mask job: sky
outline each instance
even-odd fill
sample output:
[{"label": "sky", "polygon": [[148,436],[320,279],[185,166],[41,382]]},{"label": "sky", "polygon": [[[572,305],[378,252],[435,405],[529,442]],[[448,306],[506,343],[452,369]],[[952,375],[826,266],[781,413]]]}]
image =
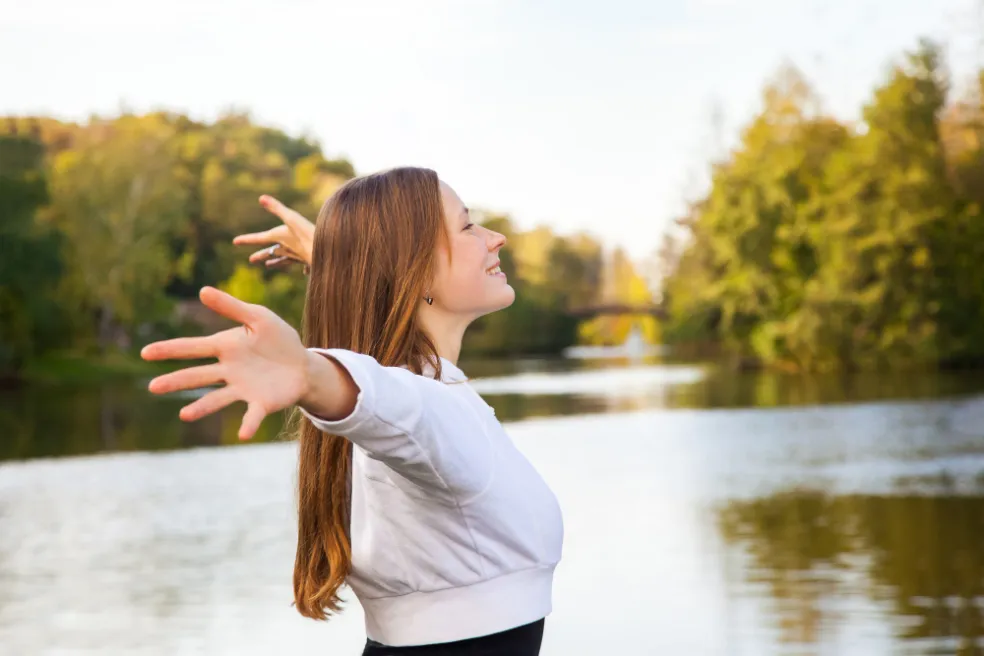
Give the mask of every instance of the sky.
[{"label": "sky", "polygon": [[761,89],[785,62],[804,71],[833,114],[852,121],[893,62],[925,36],[944,41],[957,83],[984,60],[984,0],[608,0],[600,3],[577,0],[253,0],[172,0],[152,3],[129,0],[0,0],[0,114],[43,114],[71,120],[129,111],[174,110],[207,121],[231,109],[249,112],[255,121],[318,139],[328,157],[347,156],[360,174],[403,164],[433,167],[471,207],[510,214],[522,229],[544,224],[563,234],[584,230],[640,259],[653,253],[671,222],[706,187],[708,162],[731,146],[759,106]]}]

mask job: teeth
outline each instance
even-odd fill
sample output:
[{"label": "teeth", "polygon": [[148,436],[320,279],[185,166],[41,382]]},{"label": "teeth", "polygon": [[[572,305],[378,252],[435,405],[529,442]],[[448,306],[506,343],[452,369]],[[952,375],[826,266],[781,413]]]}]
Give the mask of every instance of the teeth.
[{"label": "teeth", "polygon": [[494,268],[487,270],[487,274],[490,275],[495,275],[499,273],[501,273],[501,268],[498,266],[494,267]]}]

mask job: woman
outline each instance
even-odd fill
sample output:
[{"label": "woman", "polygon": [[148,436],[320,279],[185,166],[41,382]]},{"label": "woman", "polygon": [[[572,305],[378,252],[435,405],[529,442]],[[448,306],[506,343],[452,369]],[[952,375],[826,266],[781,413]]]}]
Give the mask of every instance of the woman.
[{"label": "woman", "polygon": [[[302,615],[320,620],[339,610],[338,588],[349,583],[364,608],[368,639],[364,654],[538,654],[545,616],[551,611],[552,576],[561,554],[563,526],[555,496],[499,425],[491,408],[470,388],[456,363],[466,327],[479,316],[510,306],[516,295],[497,265],[506,238],[473,222],[456,193],[428,169],[400,168],[349,181],[324,204],[314,229],[300,216],[266,196],[260,201],[285,222],[271,231],[238,237],[236,243],[267,243],[273,237],[288,256],[311,264],[304,312],[304,340],[275,313],[207,287],[200,292],[203,304],[242,325],[207,337],[175,339],[148,345],[141,354],[147,360],[215,358],[217,362],[176,371],[150,381],[150,391],[160,394],[225,383],[180,411],[180,418],[191,422],[239,400],[248,404],[238,437],[249,439],[267,414],[297,405],[302,413],[299,456],[299,524],[294,576],[295,607]],[[270,249],[252,255],[253,262],[271,257]]]}]

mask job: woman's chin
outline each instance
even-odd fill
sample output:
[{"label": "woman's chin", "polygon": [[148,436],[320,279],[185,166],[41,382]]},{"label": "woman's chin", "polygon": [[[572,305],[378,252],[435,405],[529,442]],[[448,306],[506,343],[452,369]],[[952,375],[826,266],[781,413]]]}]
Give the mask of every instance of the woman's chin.
[{"label": "woman's chin", "polygon": [[503,284],[500,288],[486,298],[487,303],[483,303],[484,308],[480,311],[479,316],[490,314],[494,312],[508,308],[513,304],[516,298],[516,294],[512,287],[507,284]]},{"label": "woman's chin", "polygon": [[505,283],[502,290],[502,305],[497,309],[504,309],[510,307],[514,302],[516,298],[516,291],[507,283]]}]

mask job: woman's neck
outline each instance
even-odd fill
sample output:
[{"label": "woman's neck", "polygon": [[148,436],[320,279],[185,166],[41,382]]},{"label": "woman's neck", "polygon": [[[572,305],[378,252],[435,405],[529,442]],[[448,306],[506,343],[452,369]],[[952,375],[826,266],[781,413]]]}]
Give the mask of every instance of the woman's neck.
[{"label": "woman's neck", "polygon": [[421,323],[423,328],[434,343],[439,356],[449,361],[456,366],[460,355],[463,336],[470,322],[460,317],[448,314],[436,308],[429,307],[421,311]]}]

